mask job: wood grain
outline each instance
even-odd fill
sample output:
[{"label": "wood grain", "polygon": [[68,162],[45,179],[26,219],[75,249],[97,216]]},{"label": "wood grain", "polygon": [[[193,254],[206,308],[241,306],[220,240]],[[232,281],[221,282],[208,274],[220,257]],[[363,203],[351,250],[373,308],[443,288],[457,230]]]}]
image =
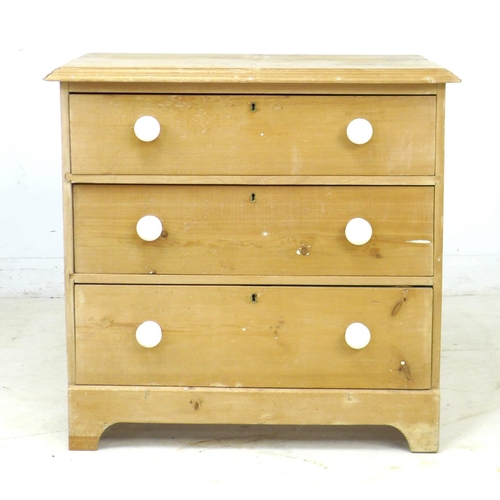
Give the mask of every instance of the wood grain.
[{"label": "wood grain", "polygon": [[78,82],[183,82],[197,82],[204,83],[217,82],[240,83],[313,83],[416,84],[429,84],[461,81],[453,73],[420,56],[414,55],[381,55],[369,56],[347,55],[235,55],[155,54],[88,54],[59,68],[46,77],[47,80]]},{"label": "wood grain", "polygon": [[191,275],[185,274],[181,275],[133,274],[75,274],[70,277],[77,283],[93,284],[97,283],[108,284],[145,284],[194,285],[302,285],[309,286],[313,285],[324,286],[432,286],[436,283],[434,277],[416,276],[335,276],[285,275],[281,276],[271,275],[260,276],[252,275]]},{"label": "wood grain", "polygon": [[436,155],[436,180],[434,210],[434,237],[436,242],[434,252],[434,274],[436,278],[436,282],[434,286],[434,301],[433,308],[435,312],[433,319],[433,351],[432,374],[432,385],[436,388],[440,386],[441,331],[442,301],[443,250],[444,202],[444,152],[445,110],[445,85],[439,85],[437,98]]},{"label": "wood grain", "polygon": [[64,261],[65,312],[66,322],[66,338],[68,382],[71,384],[75,382],[75,347],[74,339],[75,335],[74,326],[74,282],[72,278],[74,274],[73,232],[72,199],[72,187],[66,176],[71,174],[70,144],[69,92],[67,83],[61,82],[60,87],[61,127],[62,161],[63,227]]},{"label": "wood grain", "polygon": [[148,82],[144,83],[102,82],[68,82],[70,93],[111,93],[166,94],[234,94],[241,95],[250,94],[299,95],[303,94],[310,95],[428,95],[436,95],[436,84],[358,84],[334,83],[302,83],[298,84],[288,83],[247,83],[243,85],[236,83],[154,83]]},{"label": "wood grain", "polygon": [[[116,422],[225,424],[392,425],[404,432],[412,451],[437,451],[439,427],[439,374],[441,325],[445,83],[460,81],[453,73],[419,56],[325,56],[130,54],[89,54],[54,71],[46,79],[61,81],[67,331],[69,387],[69,448],[96,449],[102,430]],[[367,244],[355,248],[344,240],[345,223],[355,216],[371,221],[375,234]],[[159,215],[168,234],[156,242],[144,243],[135,233],[136,220],[145,214]],[[160,345],[147,351],[135,342],[135,328],[148,318],[162,323],[164,337]],[[163,129],[158,140],[141,144],[132,133],[135,120],[146,113],[157,116]],[[372,332],[371,344],[357,352],[347,347],[343,335],[347,322],[365,322]],[[362,146],[353,146],[344,133],[351,118],[366,117],[374,126],[373,140]]]},{"label": "wood grain", "polygon": [[127,184],[140,185],[146,184],[169,185],[175,184],[212,185],[298,185],[302,186],[323,185],[331,186],[340,185],[365,186],[369,185],[376,186],[434,186],[436,182],[435,176],[333,176],[328,175],[324,176],[286,176],[275,176],[265,175],[257,176],[251,175],[247,176],[229,175],[220,176],[208,175],[103,175],[67,174],[65,179],[75,184]]},{"label": "wood grain", "polygon": [[[77,285],[75,294],[77,359],[77,384],[191,386],[325,388],[375,388],[422,389],[430,387],[430,371],[432,328],[432,288],[385,288],[221,286],[149,286]],[[163,330],[163,338],[158,346],[148,349],[139,345],[135,337],[136,328],[148,319],[157,322]],[[346,327],[355,322],[364,323],[371,330],[371,341],[364,349],[356,350],[348,346],[344,338]]]},{"label": "wood grain", "polygon": [[[175,423],[207,424],[322,425],[390,425],[399,429],[407,439],[412,452],[436,452],[438,448],[439,428],[439,392],[435,390],[411,391],[385,390],[267,389],[241,389],[142,387],[70,386],[69,394],[70,449],[96,450],[102,431],[116,422]],[[331,443],[332,449],[337,445]]]},{"label": "wood grain", "polygon": [[[225,186],[121,186],[79,184],[74,186],[75,268],[77,273],[192,274],[313,275],[431,276],[433,271],[433,188],[429,187]],[[366,218],[373,227],[373,236],[366,245],[354,246],[345,238],[345,226],[354,217]],[[141,241],[136,232],[137,220],[146,215],[154,215],[160,219],[167,236],[152,242]]]},{"label": "wood grain", "polygon": [[[74,94],[70,96],[72,174],[132,174],[205,175],[433,175],[435,163],[435,96],[277,96],[193,95],[113,95]],[[153,115],[160,123],[162,129],[157,140],[147,143],[136,138],[133,129],[136,120],[143,115]],[[345,130],[352,120],[360,117],[369,120],[374,128],[373,138],[362,146],[350,143]]]}]

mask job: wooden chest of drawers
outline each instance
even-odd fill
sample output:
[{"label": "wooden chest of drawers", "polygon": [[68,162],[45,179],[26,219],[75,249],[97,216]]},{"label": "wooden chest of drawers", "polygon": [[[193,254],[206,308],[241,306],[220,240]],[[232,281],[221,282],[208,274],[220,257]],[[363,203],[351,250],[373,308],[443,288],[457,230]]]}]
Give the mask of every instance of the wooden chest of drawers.
[{"label": "wooden chest of drawers", "polygon": [[361,424],[392,425],[404,432],[412,451],[436,451],[438,446],[444,120],[445,83],[459,81],[452,73],[420,57],[105,55],[92,53],[54,71],[47,79],[61,82],[63,144],[70,449],[96,449],[102,430],[116,422],[334,425]]}]

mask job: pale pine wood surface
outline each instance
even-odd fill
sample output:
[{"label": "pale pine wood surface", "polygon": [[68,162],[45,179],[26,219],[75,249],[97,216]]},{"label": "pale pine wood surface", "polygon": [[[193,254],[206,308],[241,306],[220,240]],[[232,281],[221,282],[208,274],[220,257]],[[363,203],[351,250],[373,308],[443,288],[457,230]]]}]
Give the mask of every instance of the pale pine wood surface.
[{"label": "pale pine wood surface", "polygon": [[221,55],[209,54],[205,55],[183,54],[88,54],[61,67],[47,76],[47,80],[79,82],[221,82],[246,83],[251,82],[274,83],[356,83],[429,84],[461,81],[453,73],[418,55],[378,55],[370,56],[348,55]]},{"label": "pale pine wood surface", "polygon": [[238,95],[253,94],[318,95],[435,95],[437,84],[366,84],[332,83],[302,83],[298,84],[288,83],[247,83],[243,85],[236,83],[222,83],[218,82],[204,83],[155,83],[147,82],[143,83],[97,82],[68,82],[70,93],[117,93],[128,94],[132,93],[143,94],[156,94],[234,94]]},{"label": "pale pine wood surface", "polygon": [[182,184],[207,185],[297,185],[305,186],[312,185],[325,185],[329,186],[340,185],[346,185],[361,186],[365,185],[384,186],[434,186],[437,178],[433,176],[348,176],[317,175],[297,176],[276,176],[264,175],[258,176],[250,175],[246,176],[230,175],[217,176],[213,175],[119,175],[79,174],[67,174],[65,179],[76,184],[126,184],[139,185],[143,184],[174,185]]},{"label": "pale pine wood surface", "polygon": [[[205,274],[302,275],[349,275],[398,276],[433,275],[433,187],[420,187],[234,186],[133,186],[87,185],[74,185],[75,235],[75,269],[77,273]],[[345,237],[345,226],[354,217],[363,217],[372,224],[373,236],[367,244],[358,246],[350,244]],[[167,235],[152,242],[142,241],[136,233],[137,220],[146,215],[154,215],[160,219]]]},{"label": "pale pine wood surface", "polygon": [[350,425],[391,425],[399,429],[407,439],[412,452],[437,452],[439,436],[439,390],[407,391],[394,390],[258,389],[236,389],[151,387],[70,386],[69,391],[70,449],[97,449],[99,438],[104,429],[116,422],[249,424]]},{"label": "pale pine wood surface", "polygon": [[82,274],[78,273],[70,276],[75,283],[82,283],[93,284],[97,283],[108,284],[138,284],[199,285],[259,285],[294,285],[309,286],[313,285],[324,286],[432,286],[435,282],[434,277],[418,276],[371,276],[303,275],[284,275],[280,276],[272,275],[190,275],[186,274],[178,275],[136,274]]},{"label": "pale pine wood surface", "polygon": [[[70,96],[72,173],[79,174],[286,175],[433,175],[435,160],[435,96],[244,96],[222,95],[104,95],[78,94]],[[148,144],[135,137],[133,129],[136,120],[143,115],[153,115],[160,123],[162,129],[158,138]],[[369,120],[375,131],[369,143],[361,145],[352,144],[345,133],[351,120],[361,117]],[[250,111],[253,103],[256,111]]]},{"label": "pale pine wood surface", "polygon": [[434,274],[436,278],[436,282],[434,286],[433,345],[432,384],[435,388],[439,387],[440,381],[441,334],[442,296],[443,252],[443,227],[444,223],[443,219],[444,201],[444,143],[445,121],[445,84],[438,85],[436,124],[436,179],[434,209],[434,236],[435,240],[434,257]]},{"label": "pale pine wood surface", "polygon": [[[81,384],[249,387],[372,388],[422,389],[430,387],[430,375],[432,304],[432,288],[383,288],[219,286],[147,286],[77,285],[75,289],[76,329],[76,382]],[[159,345],[148,349],[139,345],[135,338],[136,328],[146,320],[156,321],[163,329],[163,337]],[[356,321],[364,324],[371,330],[371,341],[364,349],[356,350],[349,347],[344,338],[346,327]]]},{"label": "pale pine wood surface", "polygon": [[64,261],[64,273],[66,328],[67,362],[68,370],[68,383],[73,384],[75,381],[75,372],[74,317],[73,284],[71,277],[74,273],[73,234],[72,191],[72,186],[65,176],[69,175],[71,168],[70,147],[69,96],[68,84],[63,82],[60,91],[61,119],[62,166],[63,184],[63,216],[64,246],[65,250]]},{"label": "pale pine wood surface", "polygon": [[[460,81],[454,74],[419,56],[285,56],[90,54],[53,72],[47,79],[62,81],[65,227],[68,338],[70,449],[96,449],[101,431],[114,422],[317,424],[392,424],[406,435],[412,451],[436,451],[438,445],[444,125],[444,83]],[[372,344],[354,353],[341,342],[345,321],[374,322]],[[167,237],[150,244],[139,240],[134,229],[139,217],[157,210],[168,231]],[[137,325],[155,315],[165,325],[163,342],[151,351],[139,347],[134,336]],[[342,234],[347,220],[355,215],[373,221],[374,235],[370,243],[353,249]],[[131,131],[138,114],[154,114],[160,109],[161,135],[154,143],[140,144]],[[349,143],[344,131],[349,120],[361,116],[374,123],[374,137],[360,148]],[[330,198],[339,202],[335,214],[329,203]],[[256,203],[247,202],[251,193],[258,195]],[[256,113],[249,112],[251,101],[256,103]],[[188,385],[230,385],[193,388]]]}]

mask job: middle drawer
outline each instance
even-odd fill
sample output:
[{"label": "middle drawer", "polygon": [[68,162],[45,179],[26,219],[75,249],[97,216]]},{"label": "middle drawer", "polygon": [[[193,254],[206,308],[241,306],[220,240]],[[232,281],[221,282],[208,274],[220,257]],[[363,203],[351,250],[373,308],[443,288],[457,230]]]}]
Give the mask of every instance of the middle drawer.
[{"label": "middle drawer", "polygon": [[[75,272],[82,273],[154,274],[299,275],[431,276],[433,271],[433,187],[269,186],[224,186],[74,185]],[[366,220],[364,226],[373,232],[365,244],[353,244],[346,238],[346,227],[352,219]],[[137,224],[144,216],[154,216],[157,224],[161,224],[158,238],[153,241],[145,241],[138,235]]]}]

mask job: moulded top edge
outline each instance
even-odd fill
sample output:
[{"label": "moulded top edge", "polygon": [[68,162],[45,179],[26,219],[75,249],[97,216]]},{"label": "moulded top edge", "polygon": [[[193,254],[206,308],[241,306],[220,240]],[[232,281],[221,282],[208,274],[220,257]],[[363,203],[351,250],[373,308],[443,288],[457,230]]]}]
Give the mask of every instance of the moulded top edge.
[{"label": "moulded top edge", "polygon": [[194,83],[336,83],[359,84],[429,84],[459,82],[459,78],[444,68],[420,56],[362,56],[318,55],[206,55],[184,54],[87,54],[55,70],[45,78],[50,81],[75,82],[128,82],[143,83],[147,82]]}]

